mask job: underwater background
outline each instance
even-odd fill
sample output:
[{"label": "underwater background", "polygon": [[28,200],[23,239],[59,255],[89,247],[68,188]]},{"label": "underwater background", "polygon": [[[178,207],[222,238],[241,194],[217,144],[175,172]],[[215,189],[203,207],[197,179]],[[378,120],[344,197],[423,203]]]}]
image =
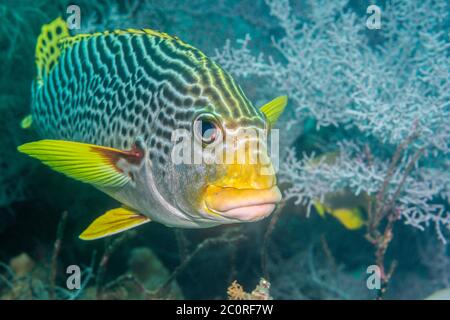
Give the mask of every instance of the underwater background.
[{"label": "underwater background", "polygon": [[[438,291],[440,297],[450,298],[450,126],[449,1],[366,1],[358,0],[318,1],[296,0],[86,1],[0,0],[0,215],[0,299],[268,299],[423,299]],[[25,130],[19,124],[30,111],[31,86],[35,73],[35,45],[41,26],[59,16],[68,17],[67,7],[75,4],[81,9],[81,27],[73,33],[86,33],[124,28],[151,28],[169,33],[200,49],[233,75],[256,107],[284,93],[290,98],[287,108],[277,125],[280,130],[280,160],[278,176],[284,197],[276,212],[260,222],[193,230],[169,228],[155,222],[103,240],[84,242],[77,237],[98,214],[118,203],[92,187],[69,179],[18,153],[17,145],[40,139],[32,128]],[[69,290],[67,266],[78,265],[82,272],[80,289]],[[371,287],[374,264],[381,286]]]}]

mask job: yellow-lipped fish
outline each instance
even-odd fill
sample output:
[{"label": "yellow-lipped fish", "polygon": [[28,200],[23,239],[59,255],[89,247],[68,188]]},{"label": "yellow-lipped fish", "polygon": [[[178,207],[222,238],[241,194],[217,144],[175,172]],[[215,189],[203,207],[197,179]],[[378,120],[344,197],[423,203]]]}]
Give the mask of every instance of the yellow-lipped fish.
[{"label": "yellow-lipped fish", "polygon": [[[174,227],[199,228],[238,222],[256,221],[269,215],[281,198],[266,142],[262,143],[261,136],[241,135],[244,130],[267,134],[286,106],[287,98],[282,95],[258,109],[251,103],[231,76],[199,50],[175,37],[149,29],[134,29],[70,36],[65,21],[59,18],[42,28],[36,47],[37,74],[33,84],[31,117],[24,118],[21,126],[35,128],[44,140],[24,144],[17,149],[69,177],[92,185],[119,201],[124,206],[110,210],[95,220],[79,237],[85,240],[96,239],[121,232],[152,220]],[[202,157],[216,160],[217,152],[229,155],[243,150],[245,160],[256,156],[257,161],[230,162],[204,161],[196,162],[174,161],[178,144],[174,137],[173,132],[184,132],[192,136],[192,154],[201,153]],[[258,148],[242,147],[251,140],[257,141]]]}]

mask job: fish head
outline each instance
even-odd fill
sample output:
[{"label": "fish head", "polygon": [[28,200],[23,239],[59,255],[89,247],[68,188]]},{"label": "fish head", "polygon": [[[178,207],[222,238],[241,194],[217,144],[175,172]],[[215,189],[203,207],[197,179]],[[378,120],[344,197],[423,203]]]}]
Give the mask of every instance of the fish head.
[{"label": "fish head", "polygon": [[192,118],[190,128],[185,133],[185,139],[173,146],[171,158],[174,179],[169,182],[174,188],[172,194],[178,207],[191,218],[209,223],[219,224],[256,221],[264,218],[274,211],[277,204],[281,199],[281,194],[277,184],[275,169],[269,153],[268,141],[270,126],[264,114],[254,107],[251,116],[232,117],[226,112],[221,113],[219,108],[206,108],[197,112]]}]

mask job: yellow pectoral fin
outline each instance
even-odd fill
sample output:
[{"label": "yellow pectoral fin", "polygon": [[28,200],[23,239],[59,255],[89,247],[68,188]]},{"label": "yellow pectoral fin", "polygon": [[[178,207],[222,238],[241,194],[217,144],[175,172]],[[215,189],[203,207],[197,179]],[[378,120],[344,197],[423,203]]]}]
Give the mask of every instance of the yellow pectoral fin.
[{"label": "yellow pectoral fin", "polygon": [[270,123],[272,127],[276,122],[284,110],[287,104],[287,96],[281,96],[274,99],[263,106],[260,109],[261,112],[264,113]]},{"label": "yellow pectoral fin", "polygon": [[342,223],[347,229],[352,230],[356,230],[362,227],[365,223],[362,215],[359,209],[357,208],[350,209],[344,208],[341,208],[337,209],[331,210],[330,214],[332,215]]},{"label": "yellow pectoral fin", "polygon": [[39,160],[54,170],[79,181],[92,184],[101,187],[122,187],[132,179],[125,174],[116,166],[117,162],[120,158],[129,158],[133,156],[131,153],[111,148],[82,143],[59,140],[42,140],[35,142],[27,143],[18,147],[19,151]]},{"label": "yellow pectoral fin", "polygon": [[117,208],[110,210],[92,222],[86,230],[78,237],[83,240],[93,240],[98,239],[119,233],[130,229],[151,221],[148,217],[142,215],[130,209],[121,207],[123,208]]}]

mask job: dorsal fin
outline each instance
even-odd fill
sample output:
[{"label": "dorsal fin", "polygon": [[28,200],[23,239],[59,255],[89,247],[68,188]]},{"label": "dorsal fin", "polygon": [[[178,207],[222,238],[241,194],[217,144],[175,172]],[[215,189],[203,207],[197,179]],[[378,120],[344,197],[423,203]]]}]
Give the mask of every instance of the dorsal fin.
[{"label": "dorsal fin", "polygon": [[38,81],[43,79],[43,77],[49,73],[58,60],[61,52],[57,42],[69,36],[69,32],[65,21],[60,17],[59,17],[50,23],[42,26],[41,33],[37,39],[36,49],[35,58],[36,56],[37,76]]},{"label": "dorsal fin", "polygon": [[175,36],[172,36],[166,33],[150,29],[120,29],[112,31],[97,32],[89,34],[78,34],[71,37],[65,21],[60,17],[59,17],[50,23],[42,26],[41,33],[37,39],[36,52],[37,78],[38,82],[43,79],[43,77],[49,73],[57,62],[62,51],[63,50],[82,40],[98,36],[115,35],[145,35],[176,41],[185,46],[192,47]]},{"label": "dorsal fin", "polygon": [[91,38],[96,36],[117,35],[147,35],[155,37],[162,38],[168,40],[175,40],[186,45],[188,45],[175,36],[172,36],[166,33],[150,29],[133,29],[119,29],[111,31],[106,31],[87,34],[78,34],[74,36],[67,37],[59,41],[60,48],[63,49],[69,47],[75,43],[82,40]]}]

